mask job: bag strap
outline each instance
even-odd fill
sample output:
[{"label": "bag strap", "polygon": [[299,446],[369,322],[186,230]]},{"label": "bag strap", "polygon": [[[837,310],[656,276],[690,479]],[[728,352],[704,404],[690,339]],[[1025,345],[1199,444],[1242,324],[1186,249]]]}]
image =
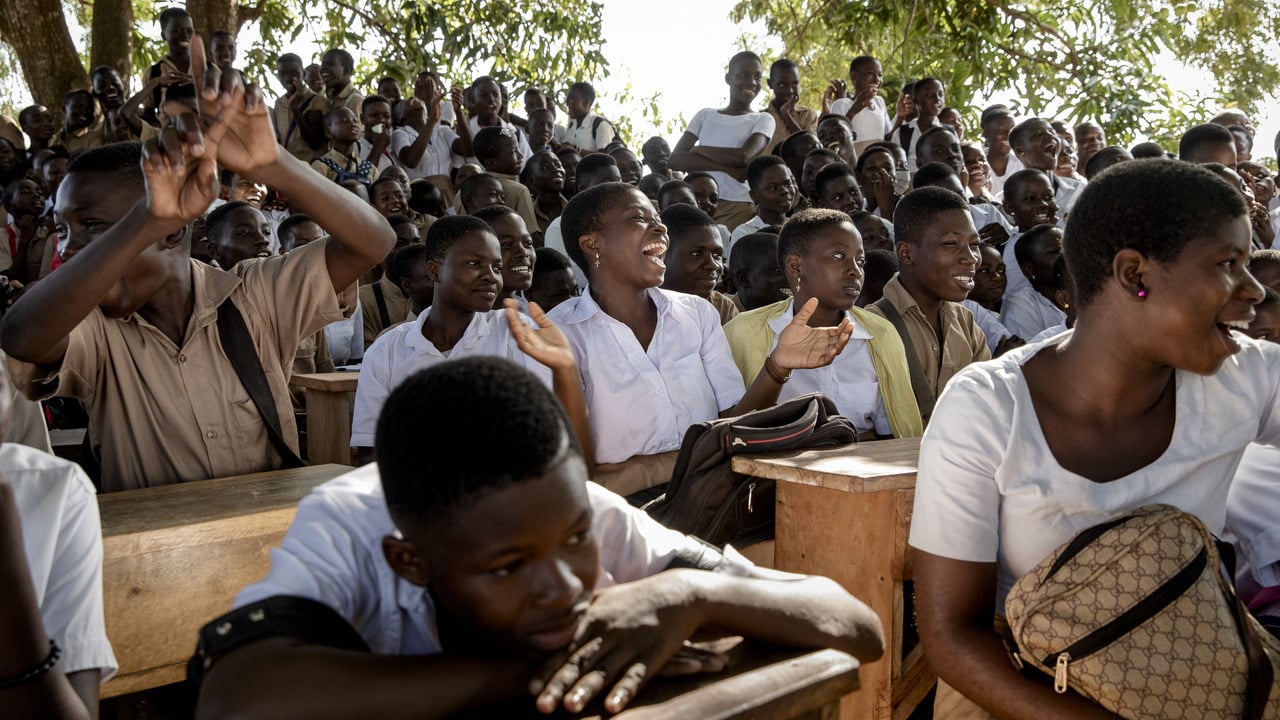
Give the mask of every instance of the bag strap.
[{"label": "bag strap", "polygon": [[262,418],[272,445],[283,459],[285,468],[299,468],[305,465],[284,439],[278,413],[258,354],[241,313],[228,297],[219,305],[217,313],[217,328],[223,350]]},{"label": "bag strap", "polygon": [[374,295],[383,329],[389,328],[392,324],[390,318],[388,309],[385,300],[383,289],[379,283],[374,283],[371,287]]},{"label": "bag strap", "polygon": [[910,378],[913,390],[922,419],[926,420],[930,417],[936,401],[934,394],[921,365],[902,316],[887,298],[883,297],[870,306],[880,310],[897,331],[903,343],[906,354]]},{"label": "bag strap", "polygon": [[911,146],[911,141],[915,128],[908,125],[903,125],[899,127],[899,145],[905,149],[909,150]]},{"label": "bag strap", "polygon": [[[1245,720],[1262,720],[1274,682],[1274,669],[1263,645],[1249,622],[1250,612],[1236,593],[1230,582],[1215,568],[1219,582],[1231,608],[1232,615],[1244,646],[1248,663],[1248,673],[1245,697],[1246,705],[1244,716]],[[1234,547],[1212,535],[1205,528],[1204,533],[1215,543],[1220,559],[1234,579],[1236,565],[1236,555]]]}]

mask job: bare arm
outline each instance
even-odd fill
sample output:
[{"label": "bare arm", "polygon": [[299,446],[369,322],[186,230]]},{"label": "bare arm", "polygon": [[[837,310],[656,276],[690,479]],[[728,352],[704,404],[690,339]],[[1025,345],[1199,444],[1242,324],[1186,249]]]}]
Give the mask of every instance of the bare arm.
[{"label": "bare arm", "polygon": [[755,133],[740,147],[720,147],[701,145],[696,145],[698,137],[686,132],[673,151],[670,162],[670,168],[683,171],[720,171],[738,175],[760,154],[769,142],[769,138],[760,133]]},{"label": "bare arm", "polygon": [[141,136],[143,120],[138,116],[144,104],[151,96],[155,89],[161,85],[167,76],[161,76],[149,79],[137,93],[125,100],[119,111],[120,117],[125,120],[134,136]]}]

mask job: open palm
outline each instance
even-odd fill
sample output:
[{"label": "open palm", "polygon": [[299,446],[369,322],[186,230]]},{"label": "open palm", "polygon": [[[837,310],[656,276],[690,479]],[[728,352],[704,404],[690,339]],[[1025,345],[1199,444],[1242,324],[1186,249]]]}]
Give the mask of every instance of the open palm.
[{"label": "open palm", "polygon": [[505,311],[509,328],[521,351],[552,370],[571,368],[575,363],[574,357],[567,339],[561,330],[551,322],[545,313],[536,302],[529,302],[529,315],[539,327],[532,328],[519,318],[518,304],[515,299],[508,298],[504,301]]},{"label": "open palm", "polygon": [[816,368],[829,365],[843,349],[851,337],[853,329],[853,322],[846,316],[839,325],[831,327],[809,327],[807,323],[819,305],[817,298],[811,298],[801,308],[796,311],[792,320],[779,335],[777,345],[773,352],[773,359],[783,370]]}]

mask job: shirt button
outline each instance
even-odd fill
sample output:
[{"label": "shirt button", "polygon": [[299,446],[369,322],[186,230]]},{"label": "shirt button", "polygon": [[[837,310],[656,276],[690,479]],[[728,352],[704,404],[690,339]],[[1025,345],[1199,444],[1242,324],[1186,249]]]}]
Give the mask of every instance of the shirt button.
[{"label": "shirt button", "polygon": [[178,358],[179,362],[185,363],[187,360],[185,354],[181,354]]},{"label": "shirt button", "polygon": [[939,349],[937,345],[932,345],[932,350],[936,353]]},{"label": "shirt button", "polygon": [[206,437],[210,439],[215,439],[217,436],[217,432],[212,430],[211,430],[206,433]]}]

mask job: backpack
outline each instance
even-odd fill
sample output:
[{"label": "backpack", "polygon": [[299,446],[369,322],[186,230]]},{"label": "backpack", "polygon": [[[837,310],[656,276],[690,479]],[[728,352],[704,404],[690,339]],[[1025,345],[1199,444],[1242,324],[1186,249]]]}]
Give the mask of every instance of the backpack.
[{"label": "backpack", "polygon": [[1198,518],[1167,505],[1150,505],[1082,532],[1017,581],[1006,599],[1006,613],[1017,647],[1015,662],[1053,677],[1056,692],[1074,691],[1125,718],[1249,719],[1280,718],[1280,694],[1274,684],[1280,673],[1280,644],[1247,611],[1220,569],[1223,556],[1234,565],[1234,551],[1226,544],[1223,548]]},{"label": "backpack", "polygon": [[664,494],[645,505],[644,509],[666,526],[701,539],[717,547],[730,543],[743,546],[773,538],[775,481],[741,475],[731,469],[732,456],[845,445],[856,441],[856,430],[848,419],[839,415],[833,402],[822,393],[810,393],[776,405],[736,417],[695,424],[686,431],[670,482]]}]

